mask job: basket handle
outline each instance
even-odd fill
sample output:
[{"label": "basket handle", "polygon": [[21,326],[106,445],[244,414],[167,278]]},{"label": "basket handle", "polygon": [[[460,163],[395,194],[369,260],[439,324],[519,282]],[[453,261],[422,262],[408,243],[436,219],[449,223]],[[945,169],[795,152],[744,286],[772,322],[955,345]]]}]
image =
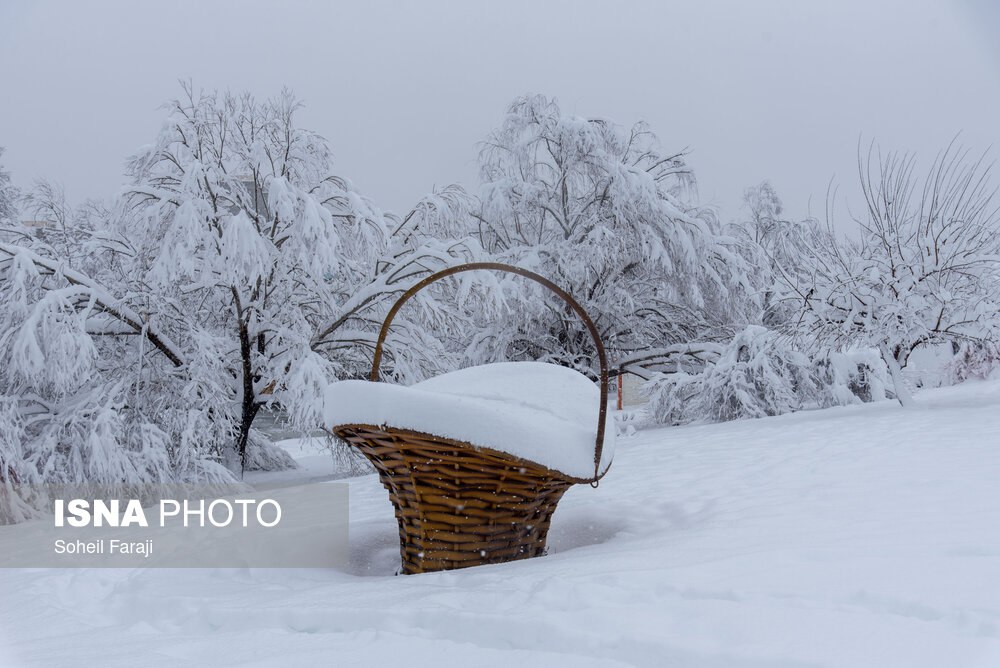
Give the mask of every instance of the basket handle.
[{"label": "basket handle", "polygon": [[394,317],[406,301],[426,286],[443,278],[468,271],[481,270],[492,270],[516,274],[530,279],[546,287],[564,300],[581,319],[592,337],[598,353],[600,369],[600,401],[595,448],[595,473],[591,482],[595,483],[601,478],[600,467],[607,416],[608,382],[608,367],[606,353],[598,331],[592,320],[576,300],[567,292],[543,276],[519,267],[499,263],[485,262],[478,262],[453,266],[434,273],[424,278],[403,293],[390,309],[382,325],[375,348],[370,380],[376,383],[379,379],[379,369],[382,355],[383,345]]}]

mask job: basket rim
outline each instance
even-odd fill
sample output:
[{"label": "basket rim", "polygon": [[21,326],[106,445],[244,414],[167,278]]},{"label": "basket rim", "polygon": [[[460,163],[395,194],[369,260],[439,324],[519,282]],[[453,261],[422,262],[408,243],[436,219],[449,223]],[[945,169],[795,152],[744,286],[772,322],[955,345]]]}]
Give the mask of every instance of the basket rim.
[{"label": "basket rim", "polygon": [[522,267],[495,262],[471,262],[447,267],[435,272],[419,281],[404,292],[389,309],[382,324],[373,353],[372,367],[369,376],[370,381],[379,382],[380,378],[379,371],[384,345],[390,327],[397,313],[407,301],[425,287],[439,280],[457,274],[472,271],[489,270],[515,274],[529,279],[545,287],[558,296],[578,315],[593,339],[599,360],[599,386],[600,398],[595,442],[594,461],[594,476],[584,480],[595,487],[610,467],[611,461],[602,473],[601,466],[607,422],[607,410],[609,375],[609,368],[606,352],[598,329],[586,311],[569,293],[546,277]]},{"label": "basket rim", "polygon": [[536,472],[576,484],[591,484],[604,477],[610,468],[610,464],[595,478],[591,477],[583,478],[566,474],[564,472],[549,468],[537,462],[510,454],[497,449],[473,444],[469,442],[441,436],[432,433],[386,425],[376,425],[360,423],[350,423],[337,425],[330,427],[329,431],[342,440],[344,440],[336,433],[341,430],[354,429],[362,429],[398,433],[404,435],[412,435],[421,437],[446,444],[453,447],[484,453],[493,457],[510,463],[515,466],[534,469]]}]

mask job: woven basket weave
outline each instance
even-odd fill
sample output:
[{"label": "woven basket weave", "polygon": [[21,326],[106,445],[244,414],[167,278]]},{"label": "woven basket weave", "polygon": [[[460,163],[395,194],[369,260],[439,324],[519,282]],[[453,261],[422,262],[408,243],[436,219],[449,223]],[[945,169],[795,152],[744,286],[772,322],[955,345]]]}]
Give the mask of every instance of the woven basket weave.
[{"label": "woven basket weave", "polygon": [[495,263],[472,263],[449,268],[428,276],[404,293],[389,311],[377,341],[370,380],[378,381],[383,344],[394,316],[409,298],[434,281],[462,272],[484,269],[515,273],[540,283],[559,295],[580,316],[595,342],[600,362],[600,403],[598,414],[593,478],[575,478],[502,452],[420,432],[386,426],[350,424],[333,426],[334,434],[360,450],[375,467],[395,509],[399,529],[402,572],[408,574],[460,568],[541,556],[545,551],[547,533],[558,502],[568,488],[577,483],[596,483],[604,473],[600,470],[607,406],[607,357],[594,323],[578,303],[567,293],[543,277],[523,269]]}]

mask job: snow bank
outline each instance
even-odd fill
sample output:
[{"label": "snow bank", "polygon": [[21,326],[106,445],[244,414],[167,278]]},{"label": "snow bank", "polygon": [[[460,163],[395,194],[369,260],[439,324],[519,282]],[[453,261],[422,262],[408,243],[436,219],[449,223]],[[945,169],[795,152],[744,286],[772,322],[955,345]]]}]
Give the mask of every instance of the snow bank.
[{"label": "snow bank", "polygon": [[[600,398],[598,387],[583,375],[568,368],[537,362],[517,362],[483,365],[452,372],[407,387],[385,383],[352,380],[335,383],[328,387],[325,398],[325,425],[330,426],[351,424],[386,425],[422,432],[508,453],[574,477],[591,478],[594,472],[594,451]],[[613,420],[608,417],[600,471],[609,468],[614,453],[615,435]]]},{"label": "snow bank", "polygon": [[919,392],[916,411],[904,410],[891,401],[724,423],[648,430],[620,441],[613,471],[596,491],[579,485],[565,493],[550,531],[547,557],[469,569],[395,578],[399,563],[398,525],[384,489],[374,474],[350,480],[350,566],[344,569],[0,569],[0,665],[4,668],[171,668],[194,665],[221,668],[281,668],[324,665],[385,667],[450,666],[493,668],[536,666],[587,668],[997,668],[1000,658],[1000,380]]}]

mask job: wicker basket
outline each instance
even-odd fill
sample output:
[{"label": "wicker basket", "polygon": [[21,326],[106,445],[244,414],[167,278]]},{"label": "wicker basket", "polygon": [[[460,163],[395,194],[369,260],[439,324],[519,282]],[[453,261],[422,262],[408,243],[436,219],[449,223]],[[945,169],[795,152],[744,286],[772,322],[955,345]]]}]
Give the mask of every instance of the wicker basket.
[{"label": "wicker basket", "polygon": [[545,278],[520,268],[494,263],[472,263],[449,268],[428,276],[403,294],[391,308],[381,328],[374,355],[370,381],[378,381],[383,344],[394,316],[406,301],[430,283],[461,272],[485,269],[515,273],[540,283],[559,295],[581,318],[596,343],[600,364],[600,403],[598,414],[593,478],[575,478],[506,453],[424,433],[386,426],[352,424],[334,426],[332,432],[358,449],[373,463],[394,507],[399,528],[402,572],[408,574],[453,569],[541,556],[545,551],[547,534],[555,508],[565,491],[575,483],[596,483],[604,473],[600,469],[606,420],[608,375],[606,355],[598,333],[589,316],[570,295]]}]

